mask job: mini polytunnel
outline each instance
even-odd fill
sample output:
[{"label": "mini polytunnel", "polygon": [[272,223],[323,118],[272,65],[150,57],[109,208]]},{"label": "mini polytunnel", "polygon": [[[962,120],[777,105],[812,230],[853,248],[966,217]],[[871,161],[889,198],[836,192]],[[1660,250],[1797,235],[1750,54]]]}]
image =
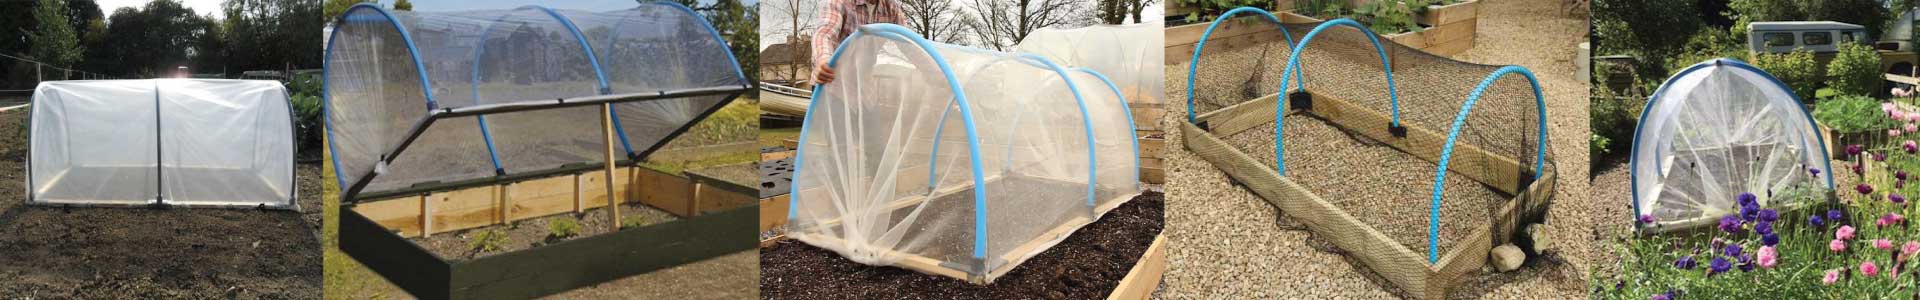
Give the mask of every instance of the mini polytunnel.
[{"label": "mini polytunnel", "polygon": [[[1753,193],[1761,205],[1769,205],[1773,194],[1798,185],[1812,183],[1831,189],[1833,185],[1832,173],[1824,141],[1812,118],[1789,88],[1773,76],[1753,66],[1732,59],[1716,59],[1696,64],[1680,71],[1665,81],[1650,98],[1637,126],[1629,163],[1635,216],[1652,216],[1655,222],[1641,225],[1652,232],[1680,229],[1709,224],[1721,216],[1738,213],[1737,197],[1743,193]],[[1816,175],[1809,168],[1824,170]]]},{"label": "mini polytunnel", "polygon": [[[640,198],[683,193],[639,178],[664,173],[635,166],[751,87],[719,33],[692,9],[677,3],[655,1],[629,9],[593,12],[530,6],[509,10],[446,12],[389,11],[372,4],[356,4],[335,20],[324,55],[327,135],[344,202],[340,216],[340,249],[415,297],[426,299],[527,299],[750,249],[757,208],[695,206],[663,224],[622,223],[619,207]],[[408,239],[440,232],[502,226],[521,220],[579,212],[599,208],[609,219],[605,233],[554,242],[502,254],[462,259],[443,258]]]},{"label": "mini polytunnel", "polygon": [[1190,60],[1167,68],[1188,72],[1172,93],[1184,99],[1186,121],[1180,124],[1185,146],[1291,217],[1303,219],[1317,236],[1323,236],[1393,284],[1420,298],[1439,298],[1466,273],[1485,265],[1492,247],[1503,244],[1529,245],[1518,232],[1526,225],[1541,222],[1555,186],[1555,169],[1548,141],[1543,93],[1533,75],[1525,67],[1475,64],[1438,56],[1386,40],[1358,22],[1346,19],[1286,24],[1279,17],[1253,7],[1230,10],[1197,37]]},{"label": "mini polytunnel", "polygon": [[32,95],[27,185],[28,203],[68,205],[143,205],[222,206],[297,209],[293,179],[293,124],[286,89],[276,81],[234,80],[154,79],[150,80],[106,80],[41,82]]},{"label": "mini polytunnel", "polygon": [[1163,55],[1165,47],[1163,22],[1154,22],[1125,25],[1096,25],[1070,29],[1044,28],[1034,31],[1017,45],[1017,50],[1040,55],[1063,65],[1090,69],[1106,76],[1119,87],[1127,100],[1134,103],[1158,103],[1164,95],[1165,72]]},{"label": "mini polytunnel", "polygon": [[426,184],[485,180],[559,169],[571,164],[600,162],[599,104],[612,103],[618,151],[629,162],[644,157],[745,90],[749,84],[725,44],[701,17],[675,5],[652,3],[628,10],[595,12],[528,7],[511,10],[419,13],[364,7],[347,11],[335,26],[326,54],[327,131],[338,178],[348,200],[363,192],[392,192]]},{"label": "mini polytunnel", "polygon": [[788,235],[864,264],[893,265],[984,284],[1000,276],[1141,192],[1131,118],[1117,87],[1096,71],[1064,68],[1038,55],[1006,53],[931,42],[901,26],[889,24],[863,25],[840,45],[829,64],[835,66],[840,79],[817,87],[798,141]]}]

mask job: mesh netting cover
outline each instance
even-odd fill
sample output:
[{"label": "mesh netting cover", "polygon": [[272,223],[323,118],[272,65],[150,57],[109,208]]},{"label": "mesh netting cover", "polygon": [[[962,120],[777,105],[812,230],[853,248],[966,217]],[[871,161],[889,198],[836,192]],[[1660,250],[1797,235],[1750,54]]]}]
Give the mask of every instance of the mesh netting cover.
[{"label": "mesh netting cover", "polygon": [[1158,103],[1165,94],[1164,87],[1165,69],[1162,62],[1165,48],[1163,22],[1152,22],[1127,25],[1097,25],[1070,29],[1044,28],[1031,33],[1017,45],[1018,51],[1036,54],[1049,58],[1062,65],[1087,68],[1105,75],[1118,86],[1128,101],[1135,103]]},{"label": "mesh netting cover", "polygon": [[352,7],[337,20],[325,56],[328,140],[345,197],[352,195],[359,184],[367,193],[405,189],[418,184],[461,182],[550,170],[602,161],[603,147],[599,103],[612,103],[617,150],[635,162],[745,90],[749,84],[719,35],[701,17],[679,3],[649,2],[627,10],[592,12],[530,6],[512,10],[425,12],[388,11],[368,4]]},{"label": "mesh netting cover", "polygon": [[1689,227],[1706,224],[1722,216],[1738,213],[1737,197],[1742,193],[1753,193],[1762,205],[1769,204],[1773,194],[1794,186],[1811,182],[1832,189],[1831,171],[1813,175],[1807,168],[1831,169],[1823,140],[1813,120],[1789,88],[1766,72],[1741,62],[1728,59],[1715,59],[1687,67],[1664,82],[1650,99],[1639,121],[1630,158],[1630,169],[1635,215],[1651,215],[1662,227]]},{"label": "mesh netting cover", "polygon": [[972,282],[988,282],[1058,242],[1068,234],[1139,193],[1137,148],[1128,112],[1118,89],[1095,71],[1063,68],[1037,55],[1005,53],[930,42],[896,24],[874,24],[861,27],[840,45],[832,60],[840,79],[817,87],[803,127],[793,184],[790,236],[866,264],[893,265],[911,255],[939,261],[941,265],[967,272]]},{"label": "mesh netting cover", "polygon": [[[1458,160],[1460,151],[1475,149],[1515,162],[1508,165],[1453,162],[1443,165],[1387,147],[1388,141],[1375,140],[1305,114],[1286,114],[1296,108],[1287,95],[1277,95],[1283,116],[1275,116],[1280,122],[1220,137],[1414,251],[1427,253],[1430,261],[1472,230],[1470,225],[1485,223],[1514,194],[1468,178],[1461,173],[1516,175],[1523,185],[1554,169],[1551,148],[1544,144],[1547,138],[1541,95],[1532,74],[1521,67],[1469,63],[1431,54],[1387,40],[1351,20],[1282,24],[1276,16],[1251,7],[1229,11],[1205,32],[1191,59],[1182,64],[1168,66],[1169,72],[1186,72],[1184,79],[1169,81],[1170,96],[1185,100],[1188,119],[1280,93],[1290,58],[1297,74],[1284,82],[1289,92],[1303,88],[1320,97],[1336,98],[1386,116],[1388,124],[1448,137],[1446,142],[1410,139],[1408,147],[1442,149]],[[1213,38],[1213,29],[1228,24],[1280,29]]]},{"label": "mesh netting cover", "polygon": [[29,127],[28,202],[58,204],[236,206],[296,209],[293,181],[293,124],[286,89],[276,81],[238,80],[156,79],[136,80],[55,81],[42,83],[34,90]]}]

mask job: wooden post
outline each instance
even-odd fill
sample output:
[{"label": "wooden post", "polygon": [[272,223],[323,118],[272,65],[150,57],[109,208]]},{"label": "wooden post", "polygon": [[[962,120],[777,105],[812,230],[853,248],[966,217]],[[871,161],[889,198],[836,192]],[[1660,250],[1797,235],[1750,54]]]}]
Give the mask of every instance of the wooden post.
[{"label": "wooden post", "polygon": [[429,204],[430,202],[430,194],[424,194],[420,196],[420,204],[421,212],[419,220],[421,231],[421,237],[429,237],[431,232],[431,215],[432,215]]},{"label": "wooden post", "polygon": [[572,175],[574,183],[573,193],[574,207],[573,212],[578,213],[583,212],[584,208],[583,191],[584,193],[584,178],[581,173]]},{"label": "wooden post", "polygon": [[606,194],[608,198],[608,210],[611,221],[610,225],[611,231],[618,231],[621,225],[619,209],[619,201],[615,189],[615,171],[614,140],[611,115],[611,103],[602,104],[601,118],[602,116],[603,141],[605,145],[605,176]]}]

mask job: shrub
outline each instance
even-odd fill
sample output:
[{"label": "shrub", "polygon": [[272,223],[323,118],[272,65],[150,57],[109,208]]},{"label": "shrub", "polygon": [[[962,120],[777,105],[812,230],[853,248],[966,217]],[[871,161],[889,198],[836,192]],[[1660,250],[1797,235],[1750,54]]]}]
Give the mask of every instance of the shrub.
[{"label": "shrub", "polygon": [[647,220],[644,215],[633,215],[627,217],[623,220],[623,224],[621,225],[621,229],[626,229],[631,228],[642,227],[648,224]]},{"label": "shrub", "polygon": [[1845,95],[1821,101],[1815,107],[1813,114],[1816,120],[1838,133],[1843,134],[1874,132],[1902,125],[1897,122],[1886,117],[1886,113],[1881,108],[1881,102],[1871,97],[1852,95]]},{"label": "shrub", "polygon": [[1424,4],[1420,1],[1411,4],[1398,1],[1370,1],[1355,10],[1355,19],[1365,24],[1377,34],[1385,35],[1395,33],[1419,31],[1420,27],[1414,20],[1413,12],[1409,9],[1409,5]]},{"label": "shrub", "polygon": [[1875,95],[1883,87],[1880,69],[1881,58],[1873,48],[1859,43],[1844,42],[1838,47],[1839,51],[1827,66],[1827,86],[1840,94],[1865,95]]},{"label": "shrub", "polygon": [[324,129],[323,110],[321,95],[321,80],[312,74],[295,75],[286,85],[290,96],[290,103],[294,112],[296,153],[301,157],[317,157],[324,146],[321,136]]},{"label": "shrub", "polygon": [[577,236],[581,233],[581,227],[575,220],[567,218],[558,218],[548,223],[548,229],[550,233],[549,239],[560,238],[567,238]]},{"label": "shrub", "polygon": [[505,231],[496,228],[479,231],[469,242],[469,248],[477,252],[490,252],[502,250],[509,239],[508,235]]},{"label": "shrub", "polygon": [[1780,54],[1757,54],[1753,65],[1769,73],[1787,85],[1803,101],[1810,101],[1814,98],[1816,90],[1820,87],[1818,79],[1822,70],[1815,61],[1811,52],[1803,50],[1798,50],[1790,53]]}]

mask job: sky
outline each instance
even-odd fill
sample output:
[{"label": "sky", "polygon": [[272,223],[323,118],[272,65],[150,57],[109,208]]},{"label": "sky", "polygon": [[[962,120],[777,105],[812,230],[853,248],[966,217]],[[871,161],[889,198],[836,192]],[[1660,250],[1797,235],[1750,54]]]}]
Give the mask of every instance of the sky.
[{"label": "sky", "polygon": [[[417,11],[457,10],[510,9],[532,4],[537,4],[559,9],[604,10],[631,8],[638,3],[633,0],[410,0]],[[197,15],[211,15],[215,19],[221,19],[220,6],[224,0],[177,0],[194,10]],[[103,15],[109,15],[115,10],[121,7],[141,7],[151,0],[95,0],[101,8]],[[390,7],[395,0],[380,0],[381,5]],[[742,1],[749,5],[757,2],[757,0]],[[702,0],[701,3],[711,3],[711,0]]]},{"label": "sky", "polygon": [[[210,15],[215,19],[223,19],[224,17],[220,12],[220,5],[225,0],[177,0],[195,12],[195,14],[204,16]],[[109,16],[117,9],[123,7],[130,7],[139,8],[144,6],[150,0],[95,0],[102,10],[102,16]]]},{"label": "sky", "polygon": [[[785,42],[787,38],[788,34],[782,33],[776,36],[773,31],[768,30],[775,27],[769,27],[770,25],[787,27],[777,27],[782,28],[792,27],[789,25],[776,25],[772,22],[781,22],[778,24],[790,24],[789,21],[763,8],[766,13],[762,15],[760,46],[762,50],[772,45]],[[1153,21],[1163,19],[1163,3],[1166,1],[1158,1],[1142,10],[1142,19]],[[954,2],[959,6],[964,8],[968,6],[969,1],[963,0],[949,0]],[[823,0],[816,3],[823,3],[826,1]],[[1086,0],[1089,2],[1095,1],[1093,0]]]}]

